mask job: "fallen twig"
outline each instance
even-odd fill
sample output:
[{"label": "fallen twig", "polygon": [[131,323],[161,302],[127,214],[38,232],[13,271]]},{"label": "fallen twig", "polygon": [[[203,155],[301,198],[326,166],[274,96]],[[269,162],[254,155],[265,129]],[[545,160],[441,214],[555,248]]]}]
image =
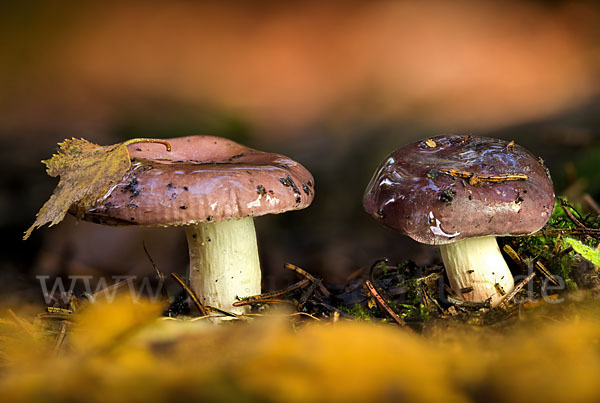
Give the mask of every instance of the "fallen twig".
[{"label": "fallen twig", "polygon": [[505,308],[520,291],[523,287],[529,283],[536,275],[535,271],[531,273],[516,285],[512,291],[508,294],[506,294],[500,302],[498,306],[498,307]]},{"label": "fallen twig", "polygon": [[[297,266],[289,263],[286,263],[283,268],[293,271],[302,276],[308,279],[313,282],[317,282],[317,279],[309,273]],[[325,297],[329,297],[331,294],[323,284],[320,281],[318,286],[321,292]]]},{"label": "fallen twig", "polygon": [[507,244],[503,246],[503,251],[520,267],[523,271],[527,271],[527,267],[520,255],[509,245]]},{"label": "fallen twig", "polygon": [[244,315],[239,315],[214,307],[207,305],[206,304],[205,309],[208,311],[216,313],[220,315],[226,316],[228,317],[240,319],[239,318]]},{"label": "fallen twig", "polygon": [[561,285],[559,283],[544,265],[539,261],[539,260],[535,262],[535,268],[539,271],[551,282],[555,285],[557,286]]},{"label": "fallen twig", "polygon": [[206,316],[207,314],[206,308],[202,305],[193,291],[187,286],[183,280],[179,275],[175,273],[171,273],[171,277],[173,277],[180,285],[186,292],[190,297],[200,312],[202,316]]},{"label": "fallen twig", "polygon": [[575,216],[570,210],[570,206],[567,204],[562,200],[559,202],[561,203],[561,207],[565,213],[574,224],[579,227],[585,229],[590,229],[580,221]]},{"label": "fallen twig", "polygon": [[444,310],[436,299],[431,297],[428,292],[426,283],[421,282],[419,285],[419,289],[420,289],[422,295],[422,299],[425,305],[428,309],[431,309],[432,305],[440,312],[444,312]]},{"label": "fallen twig", "polygon": [[399,325],[407,330],[412,331],[406,324],[403,319],[394,312],[384,300],[369,279],[364,282],[369,291],[373,296],[377,302],[392,318]]},{"label": "fallen twig", "polygon": [[[571,246],[569,246],[569,247],[557,253],[556,254],[555,258],[558,259],[559,259],[564,256],[573,251],[574,251],[574,248]],[[599,243],[598,245],[600,245]]]},{"label": "fallen twig", "polygon": [[304,312],[295,312],[290,315],[291,316],[304,316],[309,317],[314,320],[316,321],[320,321],[322,320],[318,318],[311,314]]},{"label": "fallen twig", "polygon": [[159,286],[161,294],[164,298],[168,299],[168,295],[166,290],[164,286],[165,278],[164,274],[163,274],[153,260],[146,247],[145,242],[142,242],[143,249],[146,255],[154,269],[157,276],[159,280]]},{"label": "fallen twig", "polygon": [[304,279],[300,281],[289,286],[282,290],[264,293],[258,295],[246,297],[240,300],[233,303],[233,306],[237,306],[250,305],[255,301],[263,301],[274,298],[280,297],[288,294],[292,292],[305,287],[311,283],[311,280],[307,279]]},{"label": "fallen twig", "polygon": [[452,296],[448,295],[447,298],[448,302],[456,306],[473,310],[477,310],[483,308],[490,308],[490,301],[489,299],[485,301],[479,302],[467,301],[452,297]]},{"label": "fallen twig", "polygon": [[497,175],[485,174],[478,174],[471,172],[455,170],[456,169],[439,169],[440,172],[448,175],[469,180],[469,184],[473,186],[483,183],[490,182],[500,182],[522,180],[527,180],[528,176],[524,174],[519,173],[511,174],[501,174]]},{"label": "fallen twig", "polygon": [[317,281],[312,283],[311,286],[306,289],[302,294],[299,300],[299,303],[297,309],[301,311],[308,300],[313,294],[316,288],[321,284],[321,280],[317,280]]},{"label": "fallen twig", "polygon": [[[226,317],[229,315],[214,315],[206,314],[208,315],[198,316],[188,320],[191,322],[201,321],[207,319],[213,319],[222,317]],[[176,319],[174,320],[178,320],[180,319]]]},{"label": "fallen twig", "polygon": [[261,299],[255,298],[256,299],[248,300],[237,301],[231,305],[237,307],[251,305],[263,305],[268,304],[287,303],[293,305],[295,305],[295,303],[289,300],[270,298]]}]

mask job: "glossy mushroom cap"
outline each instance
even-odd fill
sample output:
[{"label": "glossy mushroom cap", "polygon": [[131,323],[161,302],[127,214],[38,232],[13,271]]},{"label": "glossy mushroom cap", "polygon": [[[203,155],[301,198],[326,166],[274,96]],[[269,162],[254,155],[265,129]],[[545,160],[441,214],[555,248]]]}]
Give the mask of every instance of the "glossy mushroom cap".
[{"label": "glossy mushroom cap", "polygon": [[368,186],[363,201],[364,209],[387,227],[401,232],[422,243],[440,245],[472,237],[529,234],[542,228],[550,217],[554,207],[554,195],[552,181],[542,161],[520,146],[498,139],[479,137],[449,135],[436,137],[411,144],[396,150],[380,166]]},{"label": "glossy mushroom cap", "polygon": [[116,225],[171,226],[210,222],[281,213],[286,211],[305,208],[312,202],[314,195],[312,175],[300,164],[282,155],[258,151],[223,138],[207,136],[192,136],[168,139],[172,149],[169,153],[162,144],[143,143],[128,145],[132,165],[121,181],[95,206],[83,215],[83,219],[103,224]]}]

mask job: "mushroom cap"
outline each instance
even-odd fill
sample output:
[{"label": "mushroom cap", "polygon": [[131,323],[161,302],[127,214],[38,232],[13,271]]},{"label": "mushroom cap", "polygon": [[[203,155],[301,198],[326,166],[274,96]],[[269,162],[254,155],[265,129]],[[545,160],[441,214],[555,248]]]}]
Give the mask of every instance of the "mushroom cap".
[{"label": "mushroom cap", "polygon": [[[551,178],[543,163],[523,147],[499,139],[480,137],[448,135],[431,138],[410,144],[395,151],[381,164],[367,187],[363,200],[364,209],[387,227],[399,231],[421,243],[437,245],[446,244],[471,237],[517,235],[529,234],[542,228],[551,216],[554,206],[554,192]],[[491,181],[481,180],[469,180],[465,173],[475,174],[480,178],[490,175],[501,176],[511,174],[525,174],[528,179]],[[441,170],[454,170],[463,172],[445,173]]]},{"label": "mushroom cap", "polygon": [[282,155],[258,151],[223,138],[208,136],[190,136],[167,140],[173,149],[169,152],[163,144],[149,143],[135,143],[127,146],[132,163],[120,183],[111,188],[105,197],[83,215],[83,219],[103,224],[116,225],[171,226],[211,222],[280,213],[307,207],[314,198],[313,177],[302,165]]}]

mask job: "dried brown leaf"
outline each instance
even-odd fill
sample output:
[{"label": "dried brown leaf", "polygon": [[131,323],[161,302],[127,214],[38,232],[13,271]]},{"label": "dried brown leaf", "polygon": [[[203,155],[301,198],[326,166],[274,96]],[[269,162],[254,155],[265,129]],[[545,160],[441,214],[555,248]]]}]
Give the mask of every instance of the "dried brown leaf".
[{"label": "dried brown leaf", "polygon": [[52,227],[62,221],[69,210],[75,206],[78,214],[88,210],[116,184],[120,181],[131,165],[130,158],[126,146],[133,143],[146,142],[158,142],[164,144],[170,150],[168,143],[162,140],[148,139],[135,139],[109,146],[101,146],[82,139],[71,138],[59,143],[60,150],[48,160],[41,161],[47,166],[47,174],[54,177],[60,176],[60,181],[49,200],[45,203],[37,214],[35,222],[25,233],[23,239],[27,239],[31,234],[33,230],[47,224]]}]

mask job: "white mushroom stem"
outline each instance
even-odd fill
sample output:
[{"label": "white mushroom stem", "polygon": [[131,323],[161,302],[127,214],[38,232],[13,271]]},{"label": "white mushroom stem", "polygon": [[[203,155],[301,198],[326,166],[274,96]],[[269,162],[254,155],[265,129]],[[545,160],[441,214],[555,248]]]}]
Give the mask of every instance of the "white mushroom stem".
[{"label": "white mushroom stem", "polygon": [[261,294],[261,275],[256,236],[252,217],[247,217],[242,219],[192,225],[186,227],[190,258],[189,285],[203,304],[238,314],[248,312],[248,307],[232,307],[237,297],[244,297]]},{"label": "white mushroom stem", "polygon": [[491,305],[494,307],[498,305],[506,293],[510,293],[514,287],[514,281],[511,273],[501,253],[494,236],[471,238],[440,246],[441,253],[450,284],[453,290],[466,301],[481,302],[491,298]]}]

